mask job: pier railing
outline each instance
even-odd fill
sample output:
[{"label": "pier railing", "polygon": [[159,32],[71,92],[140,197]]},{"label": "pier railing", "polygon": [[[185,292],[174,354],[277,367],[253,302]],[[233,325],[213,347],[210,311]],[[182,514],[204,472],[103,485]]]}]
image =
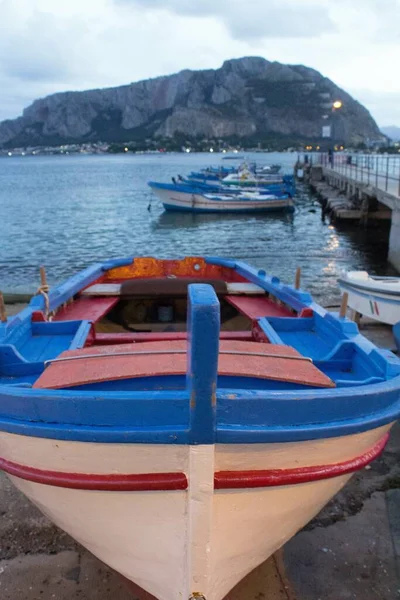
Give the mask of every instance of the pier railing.
[{"label": "pier railing", "polygon": [[400,155],[363,154],[355,153],[336,152],[331,154],[327,153],[306,153],[302,155],[302,162],[307,162],[311,165],[320,165],[357,182],[371,186],[396,196],[400,196]]}]

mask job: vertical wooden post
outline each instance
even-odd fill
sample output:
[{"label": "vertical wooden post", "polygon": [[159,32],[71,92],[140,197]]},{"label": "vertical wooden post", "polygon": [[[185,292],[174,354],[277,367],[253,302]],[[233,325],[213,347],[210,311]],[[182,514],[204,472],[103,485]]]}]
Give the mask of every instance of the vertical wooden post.
[{"label": "vertical wooden post", "polygon": [[41,287],[47,287],[47,282],[46,271],[44,266],[41,266],[40,269],[40,275],[41,283]]},{"label": "vertical wooden post", "polygon": [[359,327],[360,323],[361,317],[362,316],[361,313],[360,313],[355,310],[353,310],[352,313],[352,319]]},{"label": "vertical wooden post", "polygon": [[301,267],[297,267],[296,271],[295,280],[295,289],[300,289],[301,281]]},{"label": "vertical wooden post", "polygon": [[220,305],[213,287],[206,284],[193,284],[188,286],[188,344],[187,387],[190,398],[190,423],[188,457],[187,524],[186,544],[187,556],[184,597],[189,598],[204,599],[209,597],[213,562],[209,551],[213,529],[215,454],[216,420],[216,396],[219,344],[220,320]]},{"label": "vertical wooden post", "polygon": [[218,362],[220,322],[220,304],[214,289],[211,285],[203,284],[190,284],[188,288],[188,347],[187,386],[190,396],[190,443],[201,444],[213,444],[215,440],[216,402],[216,393]]},{"label": "vertical wooden post", "polygon": [[348,293],[346,292],[344,292],[342,298],[342,300],[339,315],[341,318],[345,318],[346,317],[348,302]]},{"label": "vertical wooden post", "polygon": [[6,323],[7,321],[7,317],[5,304],[3,295],[0,291],[0,320],[2,323]]}]

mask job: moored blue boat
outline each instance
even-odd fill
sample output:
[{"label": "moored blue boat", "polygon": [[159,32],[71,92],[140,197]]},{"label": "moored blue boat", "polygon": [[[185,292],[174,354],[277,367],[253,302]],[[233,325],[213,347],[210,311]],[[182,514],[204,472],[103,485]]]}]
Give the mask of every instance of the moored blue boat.
[{"label": "moored blue boat", "polygon": [[97,263],[49,291],[45,283],[26,309],[0,323],[0,465],[17,487],[49,517],[103,561],[161,600],[194,599],[221,600],[238,581],[263,561],[310,520],[353,474],[382,453],[392,425],[400,413],[400,360],[390,352],[378,349],[360,334],[356,324],[317,305],[310,295],[239,261],[208,257],[174,259],[130,258]]},{"label": "moored blue boat", "polygon": [[278,211],[294,211],[294,202],[292,198],[282,187],[278,186],[276,188],[253,191],[241,189],[231,191],[229,188],[221,188],[210,186],[204,184],[199,186],[182,183],[169,184],[154,182],[148,182],[149,186],[160,199],[165,210],[172,211],[188,212],[237,213],[244,213]]},{"label": "moored blue boat", "polygon": [[[242,194],[244,190],[242,186],[236,186],[234,185],[226,186],[221,183],[216,182],[212,183],[208,183],[181,177],[175,178],[175,176],[172,180],[173,185],[183,186],[197,191],[201,190],[207,193],[217,193]],[[247,186],[245,191],[256,192],[263,194],[282,194],[294,197],[296,191],[294,183],[289,180],[260,186]],[[163,183],[153,182],[149,182],[149,184],[164,185]]]}]

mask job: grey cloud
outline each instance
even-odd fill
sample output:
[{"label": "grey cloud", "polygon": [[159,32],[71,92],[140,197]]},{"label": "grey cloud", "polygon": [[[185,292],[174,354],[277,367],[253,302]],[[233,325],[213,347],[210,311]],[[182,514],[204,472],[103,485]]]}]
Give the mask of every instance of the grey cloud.
[{"label": "grey cloud", "polygon": [[[7,27],[7,23],[2,23],[0,29],[0,69],[4,76],[25,81],[49,82],[54,81],[68,81],[81,67],[76,50],[80,43],[76,41],[82,33],[82,23],[62,23],[52,14],[36,11],[31,16],[17,28]],[[71,36],[73,29],[75,34]]]},{"label": "grey cloud", "polygon": [[369,109],[380,126],[391,125],[394,123],[400,124],[400,111],[399,94],[394,92],[387,92],[380,90],[375,91],[367,89],[350,89],[349,91],[352,95]]},{"label": "grey cloud", "polygon": [[275,7],[263,12],[259,18],[254,18],[254,14],[245,12],[240,15],[230,15],[225,22],[232,36],[237,39],[248,40],[253,38],[276,37],[318,37],[322,33],[335,30],[326,11],[322,9],[292,8],[288,10],[283,6],[282,8]]},{"label": "grey cloud", "polygon": [[69,72],[68,64],[64,57],[53,53],[48,54],[42,52],[42,48],[39,48],[39,52],[30,52],[27,54],[19,51],[15,52],[5,61],[3,61],[2,70],[5,75],[11,78],[18,79],[24,82],[42,82],[59,81],[64,79],[68,76]]},{"label": "grey cloud", "polygon": [[301,6],[301,2],[294,6],[283,1],[265,0],[254,0],[250,2],[246,0],[213,0],[114,0],[118,4],[142,6],[145,10],[162,9],[181,16],[200,17],[215,17],[223,23],[233,38],[242,41],[250,41],[257,39],[280,37],[317,37],[326,32],[332,32],[336,29],[330,18],[328,8]]}]

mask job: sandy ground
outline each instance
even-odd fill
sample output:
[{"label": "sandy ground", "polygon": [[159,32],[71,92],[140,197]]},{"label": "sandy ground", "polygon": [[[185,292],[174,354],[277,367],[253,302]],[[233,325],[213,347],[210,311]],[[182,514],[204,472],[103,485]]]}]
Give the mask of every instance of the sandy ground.
[{"label": "sandy ground", "polygon": [[[396,426],[384,454],[370,466],[354,476],[348,485],[331,501],[327,507],[277,554],[254,571],[229,594],[229,600],[395,600],[400,596],[400,426]],[[132,600],[136,598],[147,600],[150,596],[139,596],[116,574],[112,572],[49,521],[13,487],[5,475],[0,475],[0,600]],[[367,321],[362,327],[363,332],[376,343],[385,348],[394,348],[394,342],[389,329]],[[8,307],[8,314],[18,312],[23,305]]]}]

